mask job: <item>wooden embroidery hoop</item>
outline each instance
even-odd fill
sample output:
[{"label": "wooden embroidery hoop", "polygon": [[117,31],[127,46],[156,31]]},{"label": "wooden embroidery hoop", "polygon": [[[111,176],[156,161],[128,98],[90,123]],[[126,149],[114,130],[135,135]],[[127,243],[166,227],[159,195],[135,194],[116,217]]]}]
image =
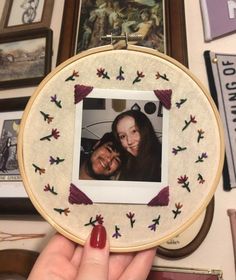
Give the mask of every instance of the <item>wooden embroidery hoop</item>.
[{"label": "wooden embroidery hoop", "polygon": [[[78,243],[83,245],[91,229],[92,228],[84,227],[85,221],[100,214],[105,217],[104,222],[108,232],[112,252],[123,252],[138,251],[157,246],[180,233],[193,223],[207,206],[213,196],[220,179],[223,164],[224,154],[224,143],[221,122],[215,105],[210,96],[198,80],[190,73],[188,69],[173,59],[154,50],[128,44],[126,50],[114,50],[113,46],[100,47],[83,52],[67,60],[56,68],[43,80],[30,99],[24,112],[21,125],[18,142],[18,151],[19,167],[26,190],[33,204],[40,214],[54,227],[62,234]],[[128,207],[123,205],[111,205],[103,204],[88,206],[70,206],[65,199],[65,195],[58,200],[66,205],[71,212],[67,215],[58,214],[50,209],[52,202],[48,197],[44,197],[45,193],[41,189],[46,182],[39,184],[41,178],[32,168],[31,155],[35,161],[39,152],[33,149],[36,139],[29,139],[36,137],[32,133],[30,122],[34,119],[38,119],[38,107],[45,103],[50,94],[56,94],[51,85],[58,87],[57,83],[62,83],[62,79],[71,74],[73,68],[88,60],[90,62],[104,61],[104,57],[111,58],[115,51],[116,56],[123,56],[125,51],[132,58],[144,57],[145,61],[149,59],[156,63],[166,63],[168,69],[172,67],[178,71],[179,78],[186,78],[186,83],[192,83],[200,92],[204,104],[208,103],[210,115],[210,121],[213,120],[216,131],[210,131],[216,144],[216,160],[213,161],[215,165],[212,173],[214,178],[207,177],[211,182],[206,191],[202,196],[195,193],[195,198],[189,200],[186,195],[179,201],[180,194],[170,194],[171,203],[168,207],[168,213],[172,213],[178,203],[184,202],[182,213],[184,211],[184,207],[189,209],[185,213],[186,217],[182,217],[178,221],[170,220],[171,214],[167,219],[165,214],[166,226],[162,233],[159,224],[157,230],[150,230],[149,227],[154,219],[161,213],[166,213],[162,208],[149,208],[145,205]],[[124,219],[125,213],[131,212],[135,213],[136,224],[141,223],[140,227],[131,229],[126,220],[119,223],[120,215]],[[94,74],[93,87],[100,87],[104,83],[104,88],[117,88],[118,82],[114,80],[107,86],[104,81],[99,80]],[[76,207],[80,209],[79,213],[86,216],[83,221],[78,221],[81,217],[71,214]],[[121,236],[116,239],[114,233],[115,225],[121,230]],[[175,188],[182,193],[181,187],[177,182],[178,177],[175,177]],[[135,90],[145,90],[145,84],[140,86],[141,83],[134,87]],[[194,210],[187,204],[192,204],[193,200],[198,204]],[[75,83],[87,83],[80,76]],[[150,89],[154,89],[154,80],[152,83],[148,82]],[[147,211],[153,214],[141,216],[141,213]],[[87,69],[79,67],[82,74]],[[72,229],[75,222],[78,223],[77,227]],[[172,106],[174,106],[176,100],[172,99]],[[36,122],[38,130],[42,130],[37,122]],[[145,216],[150,220],[144,223]],[[184,173],[178,173],[178,176],[184,176]],[[114,210],[117,216],[114,222]],[[70,90],[73,91],[74,82]],[[172,201],[172,197],[175,197],[176,201]],[[131,59],[129,63],[135,62]],[[36,130],[34,134],[40,133]],[[70,223],[67,222],[72,217]],[[209,161],[213,160],[209,157]],[[174,147],[169,147],[170,150]],[[117,212],[113,209],[118,209]],[[190,112],[187,110],[186,114]]]}]

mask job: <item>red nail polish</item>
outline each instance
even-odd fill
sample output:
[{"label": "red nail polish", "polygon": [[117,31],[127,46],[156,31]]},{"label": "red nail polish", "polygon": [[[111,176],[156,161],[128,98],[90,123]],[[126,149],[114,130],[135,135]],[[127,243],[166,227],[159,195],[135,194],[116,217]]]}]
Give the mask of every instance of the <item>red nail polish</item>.
[{"label": "red nail polish", "polygon": [[104,226],[99,224],[99,225],[94,226],[91,233],[90,242],[90,246],[94,248],[104,249],[103,248],[105,247],[106,243],[106,231]]}]

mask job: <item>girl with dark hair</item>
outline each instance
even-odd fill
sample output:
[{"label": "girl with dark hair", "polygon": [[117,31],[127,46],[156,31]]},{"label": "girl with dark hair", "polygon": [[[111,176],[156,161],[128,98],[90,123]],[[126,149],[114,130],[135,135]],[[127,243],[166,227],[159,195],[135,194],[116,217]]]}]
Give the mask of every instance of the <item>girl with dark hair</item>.
[{"label": "girl with dark hair", "polygon": [[125,164],[122,164],[119,180],[136,181],[151,181],[156,182],[161,181],[161,144],[156,136],[154,129],[151,122],[147,116],[140,111],[136,110],[131,110],[120,113],[113,122],[112,126],[112,130],[116,138],[127,154],[128,159]]}]

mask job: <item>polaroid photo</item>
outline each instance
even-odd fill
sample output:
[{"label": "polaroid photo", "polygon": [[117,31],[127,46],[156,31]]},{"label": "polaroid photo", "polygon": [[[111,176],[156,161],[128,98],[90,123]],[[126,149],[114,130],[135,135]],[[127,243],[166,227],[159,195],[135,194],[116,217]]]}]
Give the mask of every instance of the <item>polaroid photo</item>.
[{"label": "polaroid photo", "polygon": [[[72,181],[82,191],[94,202],[99,203],[116,203],[139,204],[146,204],[164,188],[168,185],[168,158],[167,153],[168,149],[168,111],[162,106],[160,102],[152,91],[144,91],[101,89],[94,88],[89,95],[76,105],[75,130]],[[159,143],[159,153],[155,146],[149,155],[144,153],[150,141],[155,138]],[[160,165],[156,166],[147,166],[146,162],[148,157],[160,158]],[[149,174],[153,168],[155,174],[161,174],[154,179],[146,178],[145,172]],[[155,135],[147,129],[151,125]],[[129,117],[126,116],[127,112],[131,112]],[[131,116],[135,110],[135,118]],[[121,113],[123,122],[119,120]],[[139,122],[139,126],[137,118],[141,115]],[[143,153],[143,160],[141,157],[141,149]]]}]

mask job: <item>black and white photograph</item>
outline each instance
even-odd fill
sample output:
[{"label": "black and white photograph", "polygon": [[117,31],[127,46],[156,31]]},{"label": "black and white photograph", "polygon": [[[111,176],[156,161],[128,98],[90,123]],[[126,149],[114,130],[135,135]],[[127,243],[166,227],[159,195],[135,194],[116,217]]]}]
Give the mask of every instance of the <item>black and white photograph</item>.
[{"label": "black and white photograph", "polygon": [[0,137],[0,181],[19,181],[20,179],[20,175],[18,166],[17,155],[17,138],[19,130],[20,120],[21,119],[4,119],[2,127]]}]

